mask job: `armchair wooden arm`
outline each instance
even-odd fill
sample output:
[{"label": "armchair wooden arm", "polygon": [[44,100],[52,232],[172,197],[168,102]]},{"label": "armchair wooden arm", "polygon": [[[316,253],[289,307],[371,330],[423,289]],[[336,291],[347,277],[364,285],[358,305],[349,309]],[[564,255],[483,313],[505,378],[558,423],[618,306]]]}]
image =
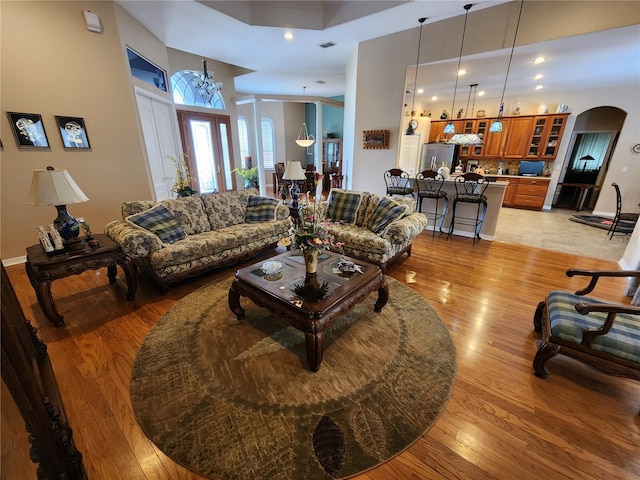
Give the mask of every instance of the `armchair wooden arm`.
[{"label": "armchair wooden arm", "polygon": [[575,305],[576,312],[585,315],[591,312],[603,312],[608,313],[605,323],[598,329],[590,329],[585,331],[583,337],[581,344],[583,345],[590,346],[593,339],[598,336],[607,334],[611,329],[618,313],[625,313],[635,315],[640,315],[640,306],[625,305],[619,304],[587,303],[579,303]]},{"label": "armchair wooden arm", "polygon": [[584,295],[592,292],[596,285],[600,277],[640,277],[640,270],[617,270],[589,271],[570,269],[566,273],[567,277],[582,276],[588,276],[592,277],[588,286],[581,290],[575,292],[576,295]]}]

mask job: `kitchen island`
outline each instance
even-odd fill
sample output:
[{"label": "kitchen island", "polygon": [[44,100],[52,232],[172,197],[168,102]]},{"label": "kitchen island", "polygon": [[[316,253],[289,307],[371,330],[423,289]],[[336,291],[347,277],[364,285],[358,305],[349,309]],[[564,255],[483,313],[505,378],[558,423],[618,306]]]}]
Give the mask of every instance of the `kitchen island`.
[{"label": "kitchen island", "polygon": [[[490,182],[484,194],[487,198],[487,209],[480,233],[481,238],[487,240],[493,240],[506,189],[509,184],[508,181],[499,180]],[[453,204],[453,200],[456,194],[454,182],[455,174],[444,181],[442,188],[447,194],[449,201],[449,206],[442,224],[443,233],[447,233],[451,222],[451,215]],[[476,214],[477,205],[465,203],[458,203],[456,210],[456,217],[475,218]],[[470,225],[465,225],[456,221],[455,226],[454,235],[470,237],[474,237],[474,227]],[[424,198],[422,204],[422,213],[433,212],[435,208],[435,200]],[[427,229],[432,230],[440,225],[429,220]],[[440,201],[439,206],[440,212],[443,207],[443,202]],[[432,214],[428,216],[432,219]]]}]

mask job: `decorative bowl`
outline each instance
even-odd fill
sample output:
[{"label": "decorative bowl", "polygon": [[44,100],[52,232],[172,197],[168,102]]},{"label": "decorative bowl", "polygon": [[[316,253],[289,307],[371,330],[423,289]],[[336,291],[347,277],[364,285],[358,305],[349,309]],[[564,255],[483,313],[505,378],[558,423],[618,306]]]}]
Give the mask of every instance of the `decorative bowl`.
[{"label": "decorative bowl", "polygon": [[265,275],[264,276],[265,280],[274,281],[278,280],[282,278],[282,268],[283,264],[278,261],[271,261],[271,260],[263,263],[261,267],[262,270]]}]

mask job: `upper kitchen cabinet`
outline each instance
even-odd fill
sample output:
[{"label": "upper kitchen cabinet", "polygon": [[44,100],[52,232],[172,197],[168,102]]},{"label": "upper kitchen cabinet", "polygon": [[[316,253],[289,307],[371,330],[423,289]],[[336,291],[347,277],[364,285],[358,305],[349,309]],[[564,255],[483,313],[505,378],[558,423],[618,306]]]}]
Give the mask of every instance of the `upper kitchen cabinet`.
[{"label": "upper kitchen cabinet", "polygon": [[527,150],[526,159],[554,160],[556,158],[558,149],[566,123],[568,114],[553,115],[535,116],[532,134],[530,138],[530,143]]},{"label": "upper kitchen cabinet", "polygon": [[[504,149],[500,158],[511,159],[521,159],[525,157],[527,147],[531,138],[531,133],[533,121],[533,117],[524,116],[522,117],[511,117],[508,128],[506,131],[506,137],[504,145]],[[502,131],[505,131],[504,126]]]},{"label": "upper kitchen cabinet", "polygon": [[[443,120],[439,121],[432,121],[430,125],[429,136],[429,143],[437,142],[441,143],[445,141],[452,136],[449,134],[444,134],[443,131],[446,126],[449,122],[449,120]],[[465,121],[461,120],[454,120],[451,122],[454,126],[456,134],[463,131]]]},{"label": "upper kitchen cabinet", "polygon": [[[490,125],[489,120],[484,118],[482,119],[468,119],[463,121],[462,133],[469,134],[477,134],[480,139],[484,141]],[[461,145],[459,156],[462,158],[476,158],[484,156],[484,144],[479,145]]]}]

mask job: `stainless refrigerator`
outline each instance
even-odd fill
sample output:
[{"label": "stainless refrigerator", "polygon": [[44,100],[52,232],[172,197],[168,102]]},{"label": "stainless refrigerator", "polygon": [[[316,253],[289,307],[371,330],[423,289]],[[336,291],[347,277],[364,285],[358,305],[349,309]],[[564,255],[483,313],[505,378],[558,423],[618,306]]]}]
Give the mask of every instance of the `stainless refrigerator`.
[{"label": "stainless refrigerator", "polygon": [[440,143],[423,143],[420,167],[420,172],[431,169],[432,159],[435,159],[435,170],[441,167],[443,162],[448,166],[451,172],[453,172],[458,160],[459,151],[459,147],[460,146]]}]

